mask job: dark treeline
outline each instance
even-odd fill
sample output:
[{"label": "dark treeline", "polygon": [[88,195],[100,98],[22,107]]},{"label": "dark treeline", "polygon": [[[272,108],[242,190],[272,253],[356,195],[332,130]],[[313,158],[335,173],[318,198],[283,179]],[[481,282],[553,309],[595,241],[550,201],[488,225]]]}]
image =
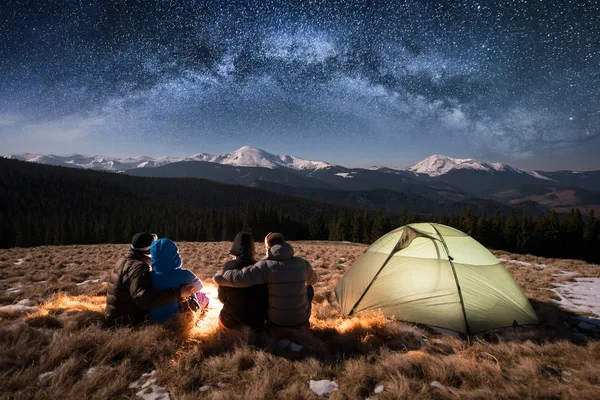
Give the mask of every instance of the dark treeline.
[{"label": "dark treeline", "polygon": [[0,248],[25,247],[44,245],[110,243],[127,243],[136,231],[148,230],[177,241],[231,241],[236,232],[250,229],[260,241],[270,231],[281,231],[291,240],[331,240],[370,243],[394,228],[413,222],[438,222],[460,229],[490,248],[551,257],[579,258],[600,263],[600,223],[593,213],[583,215],[576,209],[566,216],[552,212],[534,217],[517,214],[477,215],[468,208],[455,215],[425,216],[406,211],[396,214],[360,210],[327,204],[240,186],[228,185],[197,179],[170,179],[140,178],[100,172],[46,166],[0,159]]},{"label": "dark treeline", "polygon": [[468,234],[489,248],[518,253],[560,258],[574,258],[596,263],[600,262],[600,221],[593,212],[583,215],[578,209],[574,209],[567,215],[560,215],[553,211],[534,217],[518,214],[514,211],[508,215],[497,213],[492,216],[476,215],[470,208],[466,208],[456,215],[426,216],[404,212],[399,216],[387,216],[380,213],[373,217],[365,213],[354,213],[353,215],[343,212],[335,216],[329,225],[328,240],[345,240],[363,243],[371,243],[383,234],[397,227],[416,222],[436,222],[454,227]]}]

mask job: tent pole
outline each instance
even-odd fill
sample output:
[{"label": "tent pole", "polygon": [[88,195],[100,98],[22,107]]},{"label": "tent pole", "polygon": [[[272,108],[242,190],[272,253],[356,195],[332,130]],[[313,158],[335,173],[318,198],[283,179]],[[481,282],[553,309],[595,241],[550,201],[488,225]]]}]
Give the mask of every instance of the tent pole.
[{"label": "tent pole", "polygon": [[433,224],[430,224],[438,235],[446,253],[448,257],[448,260],[451,266],[457,288],[461,305],[462,310],[466,329],[467,339],[468,346],[471,346],[471,342],[470,338],[471,336],[465,308],[462,293],[458,279],[453,261],[453,257],[449,253],[447,245],[443,237],[438,230]]},{"label": "tent pole", "polygon": [[399,237],[398,241],[391,252],[375,275],[360,297],[356,302],[352,308],[348,315],[352,315],[355,311],[358,305],[362,300],[376,279],[385,266],[396,252],[395,250],[397,246],[400,241]]}]

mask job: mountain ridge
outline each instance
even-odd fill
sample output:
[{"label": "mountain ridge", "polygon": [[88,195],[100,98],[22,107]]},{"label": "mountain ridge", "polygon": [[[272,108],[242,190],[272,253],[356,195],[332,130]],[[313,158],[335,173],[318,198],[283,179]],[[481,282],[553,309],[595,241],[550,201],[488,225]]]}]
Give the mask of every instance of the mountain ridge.
[{"label": "mountain ridge", "polygon": [[244,146],[231,152],[219,154],[197,153],[188,157],[179,157],[163,156],[155,158],[150,156],[122,157],[111,157],[100,155],[88,156],[76,153],[63,156],[51,154],[46,155],[29,153],[17,154],[3,156],[6,158],[52,165],[58,165],[119,172],[136,168],[152,168],[175,162],[190,161],[200,161],[244,167],[260,167],[273,169],[283,167],[298,170],[315,170],[334,167],[342,167],[348,169],[388,170],[403,171],[437,177],[455,170],[463,169],[490,172],[497,172],[508,171],[526,174],[542,180],[551,181],[555,179],[546,175],[567,172],[575,174],[583,174],[596,171],[579,171],[571,170],[549,171],[533,170],[515,167],[508,164],[483,161],[472,158],[456,158],[438,154],[434,154],[406,168],[400,168],[381,165],[364,168],[350,168],[322,161],[309,160],[292,155],[276,155],[252,146]]},{"label": "mountain ridge", "polygon": [[[188,157],[154,157],[145,156],[122,158],[73,154],[66,156],[31,154],[13,155],[6,158],[52,165],[123,173],[137,176],[179,178],[201,178],[230,184],[249,185],[261,181],[295,187],[330,189],[356,191],[385,189],[403,193],[417,194],[443,201],[463,201],[470,198],[494,200],[509,205],[532,199],[543,205],[559,210],[574,206],[587,210],[600,208],[597,196],[589,195],[586,191],[600,192],[600,171],[563,171],[548,172],[527,170],[500,163],[491,163],[470,158],[462,159],[435,154],[407,168],[398,168],[381,166],[368,168],[350,168],[321,161],[313,161],[290,155],[275,155],[255,147],[244,146],[232,152],[220,154],[198,153]],[[532,196],[525,194],[536,191],[538,186],[547,187],[544,195]],[[556,194],[560,201],[548,199]],[[566,191],[569,187],[576,191]],[[507,197],[507,193],[515,193]]]}]

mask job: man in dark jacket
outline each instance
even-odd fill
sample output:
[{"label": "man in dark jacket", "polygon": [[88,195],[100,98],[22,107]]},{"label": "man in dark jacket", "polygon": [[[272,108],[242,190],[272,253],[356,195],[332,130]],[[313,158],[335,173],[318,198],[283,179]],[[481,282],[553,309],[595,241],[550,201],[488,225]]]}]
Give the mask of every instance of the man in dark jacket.
[{"label": "man in dark jacket", "polygon": [[[255,330],[263,328],[265,323],[267,310],[267,288],[265,284],[241,288],[236,288],[219,286],[218,291],[219,300],[223,303],[223,307],[220,313],[219,318],[222,325],[228,329],[240,329],[245,325]],[[239,270],[245,267],[256,263],[256,256],[254,244],[254,239],[252,233],[246,232],[240,232],[236,235],[229,253],[237,258],[225,262],[222,271]]]},{"label": "man in dark jacket", "polygon": [[307,294],[307,285],[316,284],[317,276],[310,264],[303,258],[295,257],[293,248],[285,240],[281,233],[270,233],[265,239],[267,250],[267,259],[260,261],[254,265],[239,270],[219,271],[213,278],[216,283],[222,286],[237,287],[247,287],[266,283],[268,290],[267,324],[276,327],[299,327],[307,325],[311,314],[311,300]]},{"label": "man in dark jacket", "polygon": [[178,301],[182,298],[186,298],[194,292],[193,286],[187,285],[180,288],[161,290],[155,290],[152,285],[151,276],[151,260],[149,256],[150,248],[156,236],[146,232],[136,233],[132,240],[131,247],[126,256],[118,260],[111,274],[107,295],[107,304],[106,309],[107,317],[106,326],[137,326],[148,320],[150,309]]}]

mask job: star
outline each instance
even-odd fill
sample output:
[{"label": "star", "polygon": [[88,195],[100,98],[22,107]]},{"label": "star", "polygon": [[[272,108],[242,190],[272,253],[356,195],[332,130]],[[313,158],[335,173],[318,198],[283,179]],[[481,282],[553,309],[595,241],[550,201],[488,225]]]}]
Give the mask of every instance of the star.
[{"label": "star", "polygon": [[[285,154],[300,151],[305,158],[318,157],[326,149],[340,146],[347,163],[381,164],[379,157],[398,158],[393,149],[400,149],[407,165],[437,152],[462,157],[491,157],[494,161],[509,162],[514,154],[527,154],[528,163],[547,162],[547,154],[564,148],[587,149],[600,143],[581,139],[581,132],[594,131],[600,124],[600,73],[600,26],[595,19],[600,13],[598,4],[548,0],[544,2],[484,2],[373,1],[364,3],[323,1],[218,3],[199,0],[150,3],[109,2],[105,5],[67,0],[58,7],[47,1],[31,8],[29,1],[7,0],[8,13],[0,13],[0,146],[8,152],[30,152],[38,148],[46,152],[111,153],[131,148],[141,152],[204,151],[205,145],[220,153],[249,144]],[[364,142],[369,144],[370,160],[365,159]]]}]

